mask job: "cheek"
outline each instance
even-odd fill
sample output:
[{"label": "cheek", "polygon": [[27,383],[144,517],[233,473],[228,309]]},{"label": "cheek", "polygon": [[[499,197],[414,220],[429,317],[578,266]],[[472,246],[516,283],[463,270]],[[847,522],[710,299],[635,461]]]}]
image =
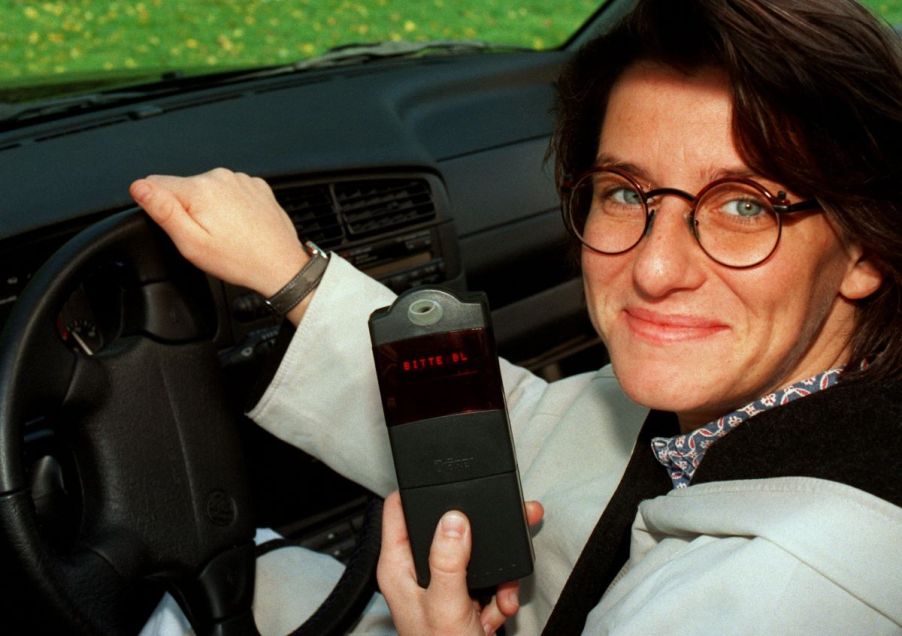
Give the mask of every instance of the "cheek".
[{"label": "cheek", "polygon": [[583,276],[583,285],[589,317],[597,333],[601,336],[603,340],[607,340],[605,327],[611,319],[605,312],[612,311],[616,304],[613,299],[623,290],[624,281],[623,276],[629,274],[625,270],[627,265],[623,256],[610,256],[599,254],[583,248],[581,255],[581,260]]},{"label": "cheek", "polygon": [[741,341],[767,349],[786,351],[793,349],[804,349],[829,315],[836,299],[845,268],[845,260],[826,250],[817,258],[795,258],[790,261],[780,261],[781,267],[762,268],[760,276],[748,277],[749,272],[725,272],[720,279],[728,293],[741,307],[738,323]]},{"label": "cheek", "polygon": [[586,301],[587,310],[590,321],[595,331],[604,339],[600,325],[598,311],[596,308],[596,300],[597,294],[594,289],[593,283],[588,273],[583,270],[583,288]]}]

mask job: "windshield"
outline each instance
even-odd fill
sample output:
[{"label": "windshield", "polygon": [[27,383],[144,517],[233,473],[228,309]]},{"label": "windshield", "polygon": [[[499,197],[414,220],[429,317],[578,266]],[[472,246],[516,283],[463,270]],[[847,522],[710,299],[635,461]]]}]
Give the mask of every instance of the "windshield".
[{"label": "windshield", "polygon": [[317,57],[340,46],[386,42],[440,42],[461,41],[540,50],[557,47],[571,36],[601,4],[601,0],[570,0],[561,3],[544,0],[171,0],[68,0],[46,1],[10,0],[0,3],[0,102],[23,102],[163,78],[290,63]]},{"label": "windshield", "polygon": [[[450,53],[476,50],[475,45],[543,50],[560,46],[603,4],[603,0],[391,0],[48,0],[8,0],[0,3],[0,104],[46,100],[118,86],[265,66],[278,66],[302,61],[298,68],[313,66],[310,61],[338,48],[358,44],[435,42],[440,45],[419,50],[379,47],[376,54],[341,59],[343,63],[358,63],[385,55]],[[892,25],[902,26],[902,0],[864,0],[864,4]],[[450,46],[462,40],[469,46]],[[336,61],[331,52],[325,61]]]}]

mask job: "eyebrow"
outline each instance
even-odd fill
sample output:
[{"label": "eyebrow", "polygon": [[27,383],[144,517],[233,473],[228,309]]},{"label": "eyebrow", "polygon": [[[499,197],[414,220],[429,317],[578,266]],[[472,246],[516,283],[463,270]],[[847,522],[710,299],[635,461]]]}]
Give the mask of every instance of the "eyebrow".
[{"label": "eyebrow", "polygon": [[[615,168],[626,172],[638,180],[650,185],[655,184],[655,181],[647,170],[637,164],[619,159],[606,153],[599,153],[596,158],[594,167]],[[706,183],[723,178],[753,178],[759,180],[763,178],[744,166],[720,168],[709,167],[702,172],[699,178]]]}]

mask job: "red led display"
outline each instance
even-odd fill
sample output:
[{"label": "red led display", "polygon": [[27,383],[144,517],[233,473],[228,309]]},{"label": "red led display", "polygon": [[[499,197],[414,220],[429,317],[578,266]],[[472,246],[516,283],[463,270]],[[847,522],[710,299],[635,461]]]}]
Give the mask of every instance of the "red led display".
[{"label": "red led display", "polygon": [[389,343],[374,348],[374,358],[379,376],[384,409],[388,425],[393,425],[466,411],[499,409],[504,407],[496,398],[502,393],[497,383],[497,371],[489,371],[498,365],[493,344],[484,329],[467,329],[461,331],[425,336]]},{"label": "red led display", "polygon": [[426,355],[414,358],[404,359],[400,361],[400,366],[403,372],[408,373],[414,373],[436,368],[441,367],[451,367],[467,364],[470,360],[470,355],[464,350],[451,351],[451,352]]}]

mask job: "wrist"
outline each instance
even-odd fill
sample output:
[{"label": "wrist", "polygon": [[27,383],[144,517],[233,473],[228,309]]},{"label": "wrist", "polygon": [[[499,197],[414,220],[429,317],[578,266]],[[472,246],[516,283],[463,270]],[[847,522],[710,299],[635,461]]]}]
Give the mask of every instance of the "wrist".
[{"label": "wrist", "polygon": [[310,241],[304,243],[305,259],[301,262],[301,266],[297,268],[293,276],[279,289],[265,298],[265,303],[274,314],[285,316],[306,299],[318,285],[325,271],[329,256]]},{"label": "wrist", "polygon": [[259,268],[259,280],[250,287],[265,298],[271,297],[286,285],[310,260],[310,255],[301,241],[296,244],[296,249],[292,249],[289,254],[280,254],[272,258],[265,268]]},{"label": "wrist", "polygon": [[303,300],[294,307],[285,315],[285,319],[295,327],[298,327],[315,295],[317,294],[315,289],[309,294]]}]

